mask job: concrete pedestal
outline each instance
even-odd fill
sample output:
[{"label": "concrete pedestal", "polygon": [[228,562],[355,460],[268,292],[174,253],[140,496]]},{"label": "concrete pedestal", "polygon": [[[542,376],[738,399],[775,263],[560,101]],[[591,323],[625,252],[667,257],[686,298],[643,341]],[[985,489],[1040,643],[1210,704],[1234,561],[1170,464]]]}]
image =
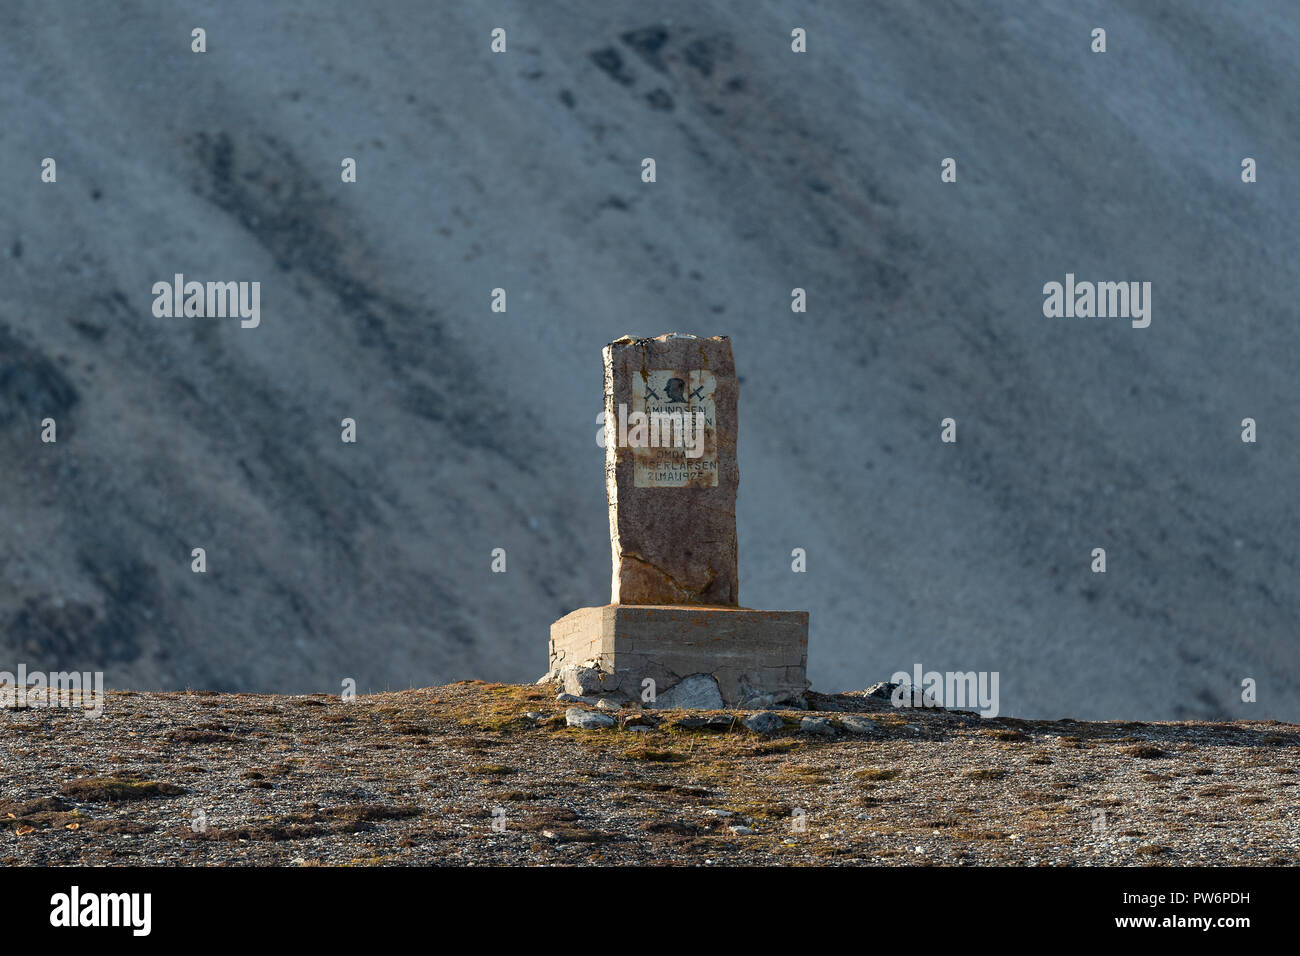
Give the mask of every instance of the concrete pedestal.
[{"label": "concrete pedestal", "polygon": [[725,606],[614,604],[578,609],[552,624],[550,642],[550,672],[557,675],[565,666],[589,664],[600,672],[599,693],[641,700],[644,679],[654,680],[656,695],[663,695],[692,675],[709,675],[716,681],[725,707],[768,707],[801,699],[808,688],[806,673],[809,613],[805,611],[765,611]]}]

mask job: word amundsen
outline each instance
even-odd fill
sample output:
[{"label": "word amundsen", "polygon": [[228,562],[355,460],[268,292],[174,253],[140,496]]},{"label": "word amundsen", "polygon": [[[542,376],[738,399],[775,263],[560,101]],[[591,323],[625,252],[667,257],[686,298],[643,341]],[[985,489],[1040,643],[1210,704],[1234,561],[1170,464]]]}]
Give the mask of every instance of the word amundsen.
[{"label": "word amundsen", "polygon": [[1074,274],[1067,272],[1065,285],[1055,281],[1046,283],[1043,288],[1044,295],[1043,314],[1048,318],[1063,317],[1132,318],[1132,328],[1147,328],[1151,321],[1151,282],[1075,282]]},{"label": "word amundsen", "polygon": [[963,709],[970,706],[985,717],[996,717],[999,712],[999,672],[923,672],[921,664],[916,663],[912,674],[900,671],[892,675],[891,682],[895,684],[891,697],[894,707],[939,707]]},{"label": "word amundsen", "polygon": [[240,317],[242,328],[256,328],[260,323],[260,281],[203,282],[194,281],[185,282],[182,274],[175,274],[172,283],[161,281],[154,284],[151,290],[154,296],[153,315],[160,318],[184,317]]},{"label": "word amundsen", "polygon": [[603,424],[596,437],[597,445],[605,448],[608,435],[614,435],[618,447],[684,447],[686,457],[692,459],[701,457],[704,453],[704,434],[706,415],[702,410],[687,414],[683,411],[665,412],[628,412],[626,404],[620,403],[617,413],[603,412],[596,419]]},{"label": "word amundsen", "polygon": [[[86,717],[102,717],[104,707],[103,672],[28,672],[25,664],[19,664],[17,674],[0,670],[0,700],[6,700],[12,691],[14,708],[59,707],[81,709]],[[93,706],[85,707],[88,699]]]},{"label": "word amundsen", "polygon": [[134,936],[141,937],[151,935],[151,893],[81,893],[78,886],[73,885],[68,893],[55,893],[50,900],[52,908],[50,919],[51,926],[62,928],[89,927],[131,927]]}]

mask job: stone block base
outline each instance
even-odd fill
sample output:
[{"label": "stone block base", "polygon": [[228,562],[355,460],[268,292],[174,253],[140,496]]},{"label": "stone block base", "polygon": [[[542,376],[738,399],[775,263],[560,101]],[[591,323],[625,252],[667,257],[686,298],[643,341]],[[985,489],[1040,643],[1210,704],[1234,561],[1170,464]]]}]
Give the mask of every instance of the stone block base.
[{"label": "stone block base", "polygon": [[567,667],[588,664],[599,672],[597,693],[633,700],[641,699],[644,679],[652,679],[659,698],[692,675],[709,675],[716,681],[724,707],[764,707],[801,701],[807,689],[806,672],[809,613],[805,611],[766,611],[720,606],[614,604],[578,609],[555,622],[550,629],[550,676]]}]

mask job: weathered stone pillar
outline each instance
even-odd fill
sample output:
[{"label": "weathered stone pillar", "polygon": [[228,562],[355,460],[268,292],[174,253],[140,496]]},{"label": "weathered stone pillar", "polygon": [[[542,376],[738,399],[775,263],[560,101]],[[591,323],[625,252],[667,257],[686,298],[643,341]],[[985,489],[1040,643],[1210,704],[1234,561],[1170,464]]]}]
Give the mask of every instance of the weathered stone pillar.
[{"label": "weathered stone pillar", "polygon": [[551,625],[549,680],[563,680],[569,693],[613,695],[666,707],[763,707],[802,703],[806,682],[808,612],[760,611],[739,607],[735,508],[737,492],[738,383],[729,339],[724,337],[702,338],[674,333],[652,338],[621,338],[604,348],[606,474],[613,567],[611,604],[574,611]]},{"label": "weathered stone pillar", "polygon": [[701,604],[735,606],[739,603],[735,509],[739,477],[737,464],[738,386],[730,342],[726,337],[702,338],[672,334],[650,339],[621,338],[603,349],[606,423],[606,475],[613,563],[612,604]]}]

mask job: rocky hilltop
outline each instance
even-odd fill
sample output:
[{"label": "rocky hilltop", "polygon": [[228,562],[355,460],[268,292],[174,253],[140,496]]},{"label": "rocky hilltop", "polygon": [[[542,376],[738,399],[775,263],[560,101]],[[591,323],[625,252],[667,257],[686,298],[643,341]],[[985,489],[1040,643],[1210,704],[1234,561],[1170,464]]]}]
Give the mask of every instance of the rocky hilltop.
[{"label": "rocky hilltop", "polygon": [[1300,825],[1294,788],[1300,785],[1300,726],[1272,722],[1182,723],[1031,721],[922,708],[900,709],[873,693],[809,694],[809,709],[760,712],[606,709],[580,700],[557,700],[555,687],[466,682],[428,689],[357,697],[112,693],[98,720],[55,708],[0,709],[0,827],[8,831],[2,865],[269,864],[281,865],[578,864],[1178,865],[1203,864],[1296,865],[1300,860]]}]

